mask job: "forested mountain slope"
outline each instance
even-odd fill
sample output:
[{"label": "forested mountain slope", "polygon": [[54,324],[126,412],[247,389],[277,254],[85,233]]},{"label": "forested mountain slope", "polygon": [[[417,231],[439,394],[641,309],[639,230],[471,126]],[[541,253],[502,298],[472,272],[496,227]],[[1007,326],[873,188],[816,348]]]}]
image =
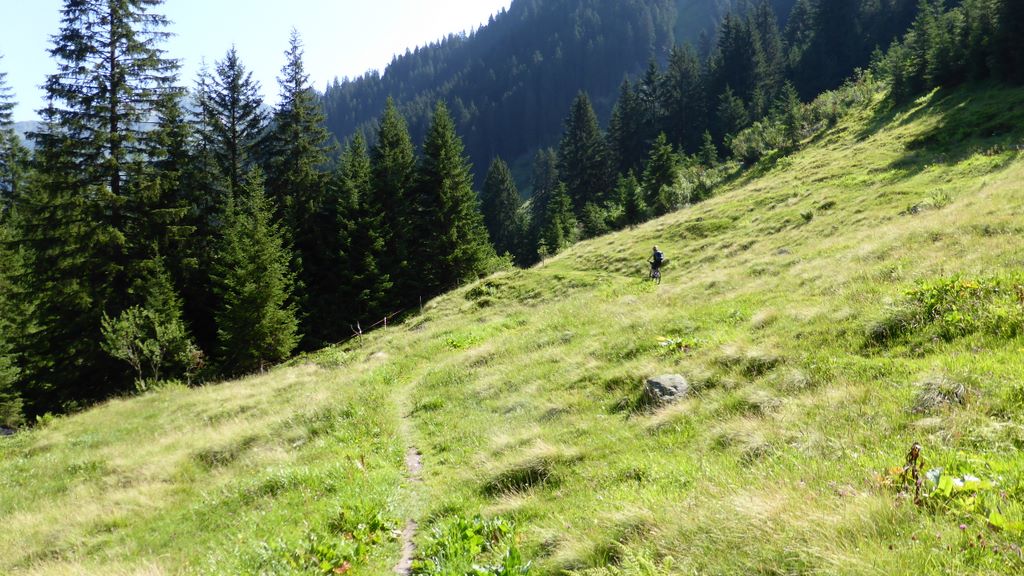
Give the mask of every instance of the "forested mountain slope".
[{"label": "forested mountain slope", "polygon": [[[878,97],[807,140],[793,155],[772,154],[749,171],[739,171],[713,198],[634,228],[583,242],[531,269],[503,272],[440,297],[405,322],[243,380],[193,389],[172,387],[54,419],[0,442],[0,572],[7,574],[387,574],[398,560],[406,521],[418,521],[416,574],[970,574],[1008,574],[1020,571],[1024,518],[1024,273],[1024,155],[1024,92],[984,86],[934,93],[897,108]],[[643,381],[665,373],[686,377],[690,390],[677,402],[661,406],[644,401]],[[670,257],[661,286],[645,281],[644,260],[655,243]],[[923,461],[900,476],[912,443],[921,443]],[[419,482],[403,469],[410,450],[420,454]],[[923,485],[914,495],[915,469]]]},{"label": "forested mountain slope", "polygon": [[[470,35],[455,35],[397,57],[383,72],[372,71],[358,78],[334,82],[323,95],[328,127],[341,142],[358,132],[372,142],[375,124],[388,98],[393,98],[408,121],[414,141],[422,141],[435,100],[444,98],[452,110],[481,183],[485,167],[497,156],[513,162],[527,158],[538,148],[557,144],[570,103],[579,92],[588,93],[601,120],[607,120],[625,77],[638,82],[651,61],[665,62],[672,46],[692,45],[705,66],[714,54],[718,25],[728,13],[740,20],[763,2],[743,0],[514,0],[509,9]],[[912,0],[894,0],[877,3],[855,3],[844,0],[765,0],[776,16],[785,41],[778,63],[806,99],[838,86],[857,67],[867,66],[872,49],[884,48],[912,22],[918,3]],[[704,105],[711,112],[719,105],[717,90]]]}]

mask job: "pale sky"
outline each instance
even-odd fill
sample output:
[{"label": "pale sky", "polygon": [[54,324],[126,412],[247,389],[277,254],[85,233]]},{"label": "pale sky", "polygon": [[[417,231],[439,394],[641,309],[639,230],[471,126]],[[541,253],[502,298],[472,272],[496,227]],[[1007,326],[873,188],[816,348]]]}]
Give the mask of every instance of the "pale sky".
[{"label": "pale sky", "polygon": [[[166,0],[158,10],[172,21],[169,31],[177,35],[165,44],[169,56],[180,60],[182,84],[191,89],[202,58],[211,66],[234,44],[243,63],[260,83],[265,100],[273,105],[278,91],[276,79],[283,65],[291,28],[298,29],[305,46],[305,66],[315,87],[320,91],[335,78],[356,77],[373,68],[382,72],[393,56],[459,31],[468,31],[486,23],[489,16],[509,7],[511,0]],[[0,0],[0,71],[7,72],[7,81],[18,103],[14,116],[16,121],[38,119],[35,111],[43,106],[44,96],[40,86],[54,69],[47,50],[51,47],[51,37],[59,31],[62,0]]]}]

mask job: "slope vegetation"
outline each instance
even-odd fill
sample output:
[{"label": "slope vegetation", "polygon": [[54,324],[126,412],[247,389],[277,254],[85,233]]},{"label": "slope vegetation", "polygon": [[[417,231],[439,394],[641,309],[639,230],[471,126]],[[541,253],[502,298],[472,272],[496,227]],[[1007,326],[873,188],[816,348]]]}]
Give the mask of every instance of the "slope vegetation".
[{"label": "slope vegetation", "polygon": [[[248,379],[197,389],[169,388],[56,420],[0,442],[0,572],[14,574],[387,574],[399,560],[406,521],[417,521],[415,574],[932,574],[1006,574],[1024,568],[1020,546],[1024,539],[1024,262],[1024,92],[989,88],[934,94],[893,112],[880,104],[855,112],[792,156],[770,158],[738,176],[712,199],[637,228],[585,242],[531,270],[505,272],[441,297],[405,322]],[[679,373],[691,384],[687,398],[663,407],[643,401],[644,378]],[[660,287],[643,280],[645,257],[657,243],[671,259]],[[416,482],[404,466],[410,449],[422,454]],[[901,473],[916,441],[924,459]]]}]

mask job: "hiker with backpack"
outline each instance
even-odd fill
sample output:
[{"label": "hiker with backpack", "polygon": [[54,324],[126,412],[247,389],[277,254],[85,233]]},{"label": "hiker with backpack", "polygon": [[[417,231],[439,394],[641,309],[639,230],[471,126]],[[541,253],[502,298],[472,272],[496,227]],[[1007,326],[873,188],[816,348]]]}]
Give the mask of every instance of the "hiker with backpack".
[{"label": "hiker with backpack", "polygon": [[664,254],[659,250],[657,246],[653,246],[652,255],[648,262],[651,265],[650,278],[660,283],[661,275],[660,270],[661,266],[665,263]]}]

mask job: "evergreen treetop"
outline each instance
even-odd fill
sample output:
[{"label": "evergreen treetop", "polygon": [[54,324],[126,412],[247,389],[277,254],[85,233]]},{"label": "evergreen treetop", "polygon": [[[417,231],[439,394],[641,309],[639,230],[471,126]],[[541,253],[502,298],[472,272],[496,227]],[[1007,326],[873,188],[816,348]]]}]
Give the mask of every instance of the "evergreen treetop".
[{"label": "evergreen treetop", "polygon": [[197,80],[196,95],[200,116],[200,135],[228,184],[228,192],[237,192],[259,156],[259,144],[267,123],[259,84],[246,69],[233,45],[223,59],[215,64],[215,71],[212,75],[205,69],[200,71]]},{"label": "evergreen treetop", "polygon": [[508,165],[501,158],[496,158],[492,163],[487,174],[481,196],[481,208],[483,213],[485,225],[498,253],[514,253],[517,239],[517,213],[521,204],[520,197]]},{"label": "evergreen treetop", "polygon": [[575,212],[579,213],[587,202],[602,203],[607,200],[613,187],[611,183],[612,169],[606,143],[588,96],[582,92],[577,95],[565,124],[565,128],[558,152],[558,169],[562,182],[564,182]]}]

